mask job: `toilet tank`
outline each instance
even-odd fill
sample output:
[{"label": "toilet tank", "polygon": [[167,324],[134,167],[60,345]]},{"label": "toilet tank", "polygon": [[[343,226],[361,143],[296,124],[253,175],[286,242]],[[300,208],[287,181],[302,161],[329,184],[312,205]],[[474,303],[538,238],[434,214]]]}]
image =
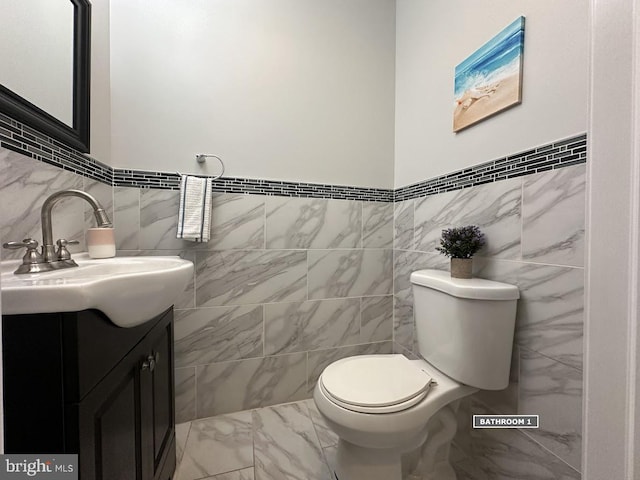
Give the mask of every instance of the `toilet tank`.
[{"label": "toilet tank", "polygon": [[425,360],[450,377],[464,384],[482,389],[495,390],[506,388],[508,384],[516,313],[516,307],[519,291],[516,286],[479,278],[467,279],[451,278],[450,273],[436,270],[422,270],[411,273],[411,279],[414,301],[414,313],[416,333],[420,353]]}]

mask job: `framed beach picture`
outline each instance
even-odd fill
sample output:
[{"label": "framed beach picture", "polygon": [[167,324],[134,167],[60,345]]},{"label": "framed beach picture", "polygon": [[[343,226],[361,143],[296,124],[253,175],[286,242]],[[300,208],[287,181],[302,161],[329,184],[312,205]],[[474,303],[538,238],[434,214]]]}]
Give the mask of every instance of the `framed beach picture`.
[{"label": "framed beach picture", "polygon": [[522,70],[524,39],[525,17],[521,16],[513,22],[462,62],[455,69],[453,131],[457,132],[512,106],[521,103],[522,89]]}]

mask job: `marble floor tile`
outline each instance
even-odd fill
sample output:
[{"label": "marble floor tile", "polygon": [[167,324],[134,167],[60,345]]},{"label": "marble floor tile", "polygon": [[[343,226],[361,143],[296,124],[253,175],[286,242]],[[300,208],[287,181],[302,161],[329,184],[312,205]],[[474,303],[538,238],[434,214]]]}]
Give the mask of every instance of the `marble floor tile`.
[{"label": "marble floor tile", "polygon": [[[187,442],[191,457],[184,455],[183,466],[178,464],[175,480],[195,480],[189,477],[183,478],[180,472],[204,475],[207,470],[220,472],[209,476],[197,477],[203,480],[333,480],[337,447],[335,434],[324,428],[312,399],[204,419],[193,423],[202,422],[203,426],[196,427],[197,434],[189,436]],[[517,430],[471,430],[470,445],[462,450],[454,447],[450,456],[458,480],[581,480],[578,472]],[[471,413],[482,414],[490,413],[481,405],[470,400],[468,407],[460,408],[458,413],[470,417]],[[223,471],[234,463],[252,462],[247,467]],[[190,423],[177,426],[181,436]],[[216,441],[225,443],[216,450]]]},{"label": "marble floor tile", "polygon": [[468,458],[468,455],[463,451],[454,443],[451,444],[450,453],[450,463],[453,464],[464,460]]},{"label": "marble floor tile", "polygon": [[502,477],[488,477],[475,463],[474,459],[465,459],[451,464],[456,474],[457,478],[456,480],[492,480],[497,479]]},{"label": "marble floor tile", "polygon": [[306,407],[303,402],[263,408],[253,412],[255,469],[256,480],[331,480],[331,476],[314,428]]},{"label": "marble floor tile", "polygon": [[252,413],[246,411],[193,421],[191,427],[177,475],[176,480],[193,480],[246,468],[253,466],[253,440]]},{"label": "marble floor tile", "polygon": [[[218,416],[176,425],[178,460],[173,480],[335,480],[328,466],[335,465],[336,437],[324,427],[318,412],[309,409],[314,406],[311,399]],[[319,430],[321,437],[324,441],[317,439]],[[238,465],[246,466],[233,468]]]},{"label": "marble floor tile", "polygon": [[254,471],[254,467],[250,468],[229,472],[204,479],[203,480],[255,480]]},{"label": "marble floor tile", "polygon": [[[337,461],[337,444],[332,446],[326,447],[323,448],[323,453],[330,472],[335,472]],[[335,477],[331,477],[331,480],[334,480]]]},{"label": "marble floor tile", "polygon": [[309,399],[302,402],[307,406],[307,408],[312,421],[321,446],[323,448],[337,445],[338,441],[338,436],[327,426],[325,421],[318,410],[313,399]]},{"label": "marble floor tile", "polygon": [[181,462],[189,432],[191,426],[191,422],[187,422],[181,423],[175,425],[176,451],[176,459],[178,465]]}]

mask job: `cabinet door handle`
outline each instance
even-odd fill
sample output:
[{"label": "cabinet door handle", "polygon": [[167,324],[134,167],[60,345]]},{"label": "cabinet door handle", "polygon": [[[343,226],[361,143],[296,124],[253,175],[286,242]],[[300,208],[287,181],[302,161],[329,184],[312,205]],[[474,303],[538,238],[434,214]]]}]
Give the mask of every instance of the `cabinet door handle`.
[{"label": "cabinet door handle", "polygon": [[143,371],[148,369],[151,373],[153,371],[160,360],[160,356],[159,352],[155,352],[148,356],[147,358],[142,364],[141,370]]},{"label": "cabinet door handle", "polygon": [[144,370],[148,370],[152,373],[155,368],[156,364],[156,360],[154,356],[153,355],[149,355],[145,361],[142,364],[141,370],[144,371]]}]

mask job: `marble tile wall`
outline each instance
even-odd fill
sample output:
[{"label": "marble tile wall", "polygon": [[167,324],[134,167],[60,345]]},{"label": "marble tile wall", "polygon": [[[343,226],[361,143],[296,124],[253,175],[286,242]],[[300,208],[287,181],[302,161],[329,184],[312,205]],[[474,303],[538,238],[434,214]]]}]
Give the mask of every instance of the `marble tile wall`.
[{"label": "marble tile wall", "polygon": [[[113,213],[113,196],[111,187],[102,183],[36,160],[7,149],[0,148],[0,244],[10,241],[20,241],[28,237],[32,238],[41,243],[42,239],[40,213],[43,202],[52,193],[66,189],[78,189],[90,193],[99,200],[112,219]],[[79,245],[69,247],[70,251],[86,251],[84,233],[87,226],[95,226],[95,220],[87,203],[78,198],[65,198],[56,204],[52,212],[52,220],[54,239],[63,238],[80,241]],[[25,250],[9,250],[2,248],[0,252],[0,259],[21,258]]]},{"label": "marble tile wall", "polygon": [[[308,398],[322,369],[334,360],[355,354],[399,352],[417,356],[409,272],[422,268],[448,269],[448,260],[434,251],[441,228],[475,222],[487,233],[489,243],[475,259],[475,275],[516,284],[521,288],[510,388],[477,396],[472,405],[498,413],[535,413],[541,415],[541,429],[518,433],[514,440],[463,429],[455,440],[466,478],[493,478],[489,463],[499,461],[500,442],[523,442],[570,472],[563,477],[545,477],[543,472],[530,478],[580,478],[573,474],[580,468],[582,379],[582,338],[585,168],[583,164],[442,194],[392,203],[215,193],[211,243],[201,245],[174,239],[178,191],[113,187],[0,148],[0,241],[20,240],[28,235],[41,240],[39,213],[42,202],[51,193],[66,188],[80,188],[97,196],[114,218],[119,254],[152,255],[180,255],[195,261],[195,276],[175,308],[177,418],[179,422],[220,414]],[[75,250],[84,250],[83,231],[92,220],[81,200],[67,199],[54,209],[54,235],[81,241]],[[484,467],[478,477],[470,476],[473,463]],[[0,258],[16,258],[18,253],[2,249]],[[483,434],[491,448],[476,445]]]},{"label": "marble tile wall", "polygon": [[392,349],[393,319],[392,279],[393,259],[393,203],[346,200],[285,197],[238,194],[214,194],[211,242],[198,244],[175,239],[179,195],[177,191],[115,187],[114,192],[115,221],[119,254],[180,254],[195,261],[194,282],[175,312],[175,351],[177,398],[177,418],[179,422],[231,412],[309,398],[321,369],[331,360],[358,353],[390,353]]},{"label": "marble tile wall", "polygon": [[[214,415],[309,398],[320,372],[331,361],[354,354],[391,353],[393,328],[392,274],[393,262],[393,204],[387,202],[266,196],[239,194],[213,194],[212,241],[203,245],[175,239],[179,191],[113,187],[0,147],[0,241],[19,240],[31,236],[40,242],[40,205],[49,194],[66,188],[84,189],[97,197],[114,220],[118,255],[180,255],[193,261],[196,267],[193,279],[175,306],[175,346],[177,422],[181,422]],[[63,200],[53,211],[54,235],[81,241],[74,251],[85,251],[84,231],[93,221],[82,200],[72,198]],[[0,258],[18,258],[22,253],[2,249]]]},{"label": "marble tile wall", "polygon": [[[585,164],[564,168],[455,191],[397,202],[394,206],[394,350],[412,356],[417,354],[411,289],[409,276],[412,271],[424,268],[448,269],[448,259],[435,251],[442,229],[476,223],[487,236],[487,244],[474,259],[474,275],[518,285],[521,296],[518,306],[510,386],[503,391],[478,393],[472,406],[500,414],[540,414],[541,429],[510,432],[481,431],[469,439],[469,428],[463,429],[456,438],[457,447],[468,456],[459,476],[473,479],[498,478],[538,478],[580,478],[583,318],[584,296]],[[501,448],[510,444],[518,461],[508,462]],[[474,477],[471,471],[474,461],[481,467]],[[532,468],[535,463],[548,465]],[[507,474],[499,469],[511,469]]]}]

